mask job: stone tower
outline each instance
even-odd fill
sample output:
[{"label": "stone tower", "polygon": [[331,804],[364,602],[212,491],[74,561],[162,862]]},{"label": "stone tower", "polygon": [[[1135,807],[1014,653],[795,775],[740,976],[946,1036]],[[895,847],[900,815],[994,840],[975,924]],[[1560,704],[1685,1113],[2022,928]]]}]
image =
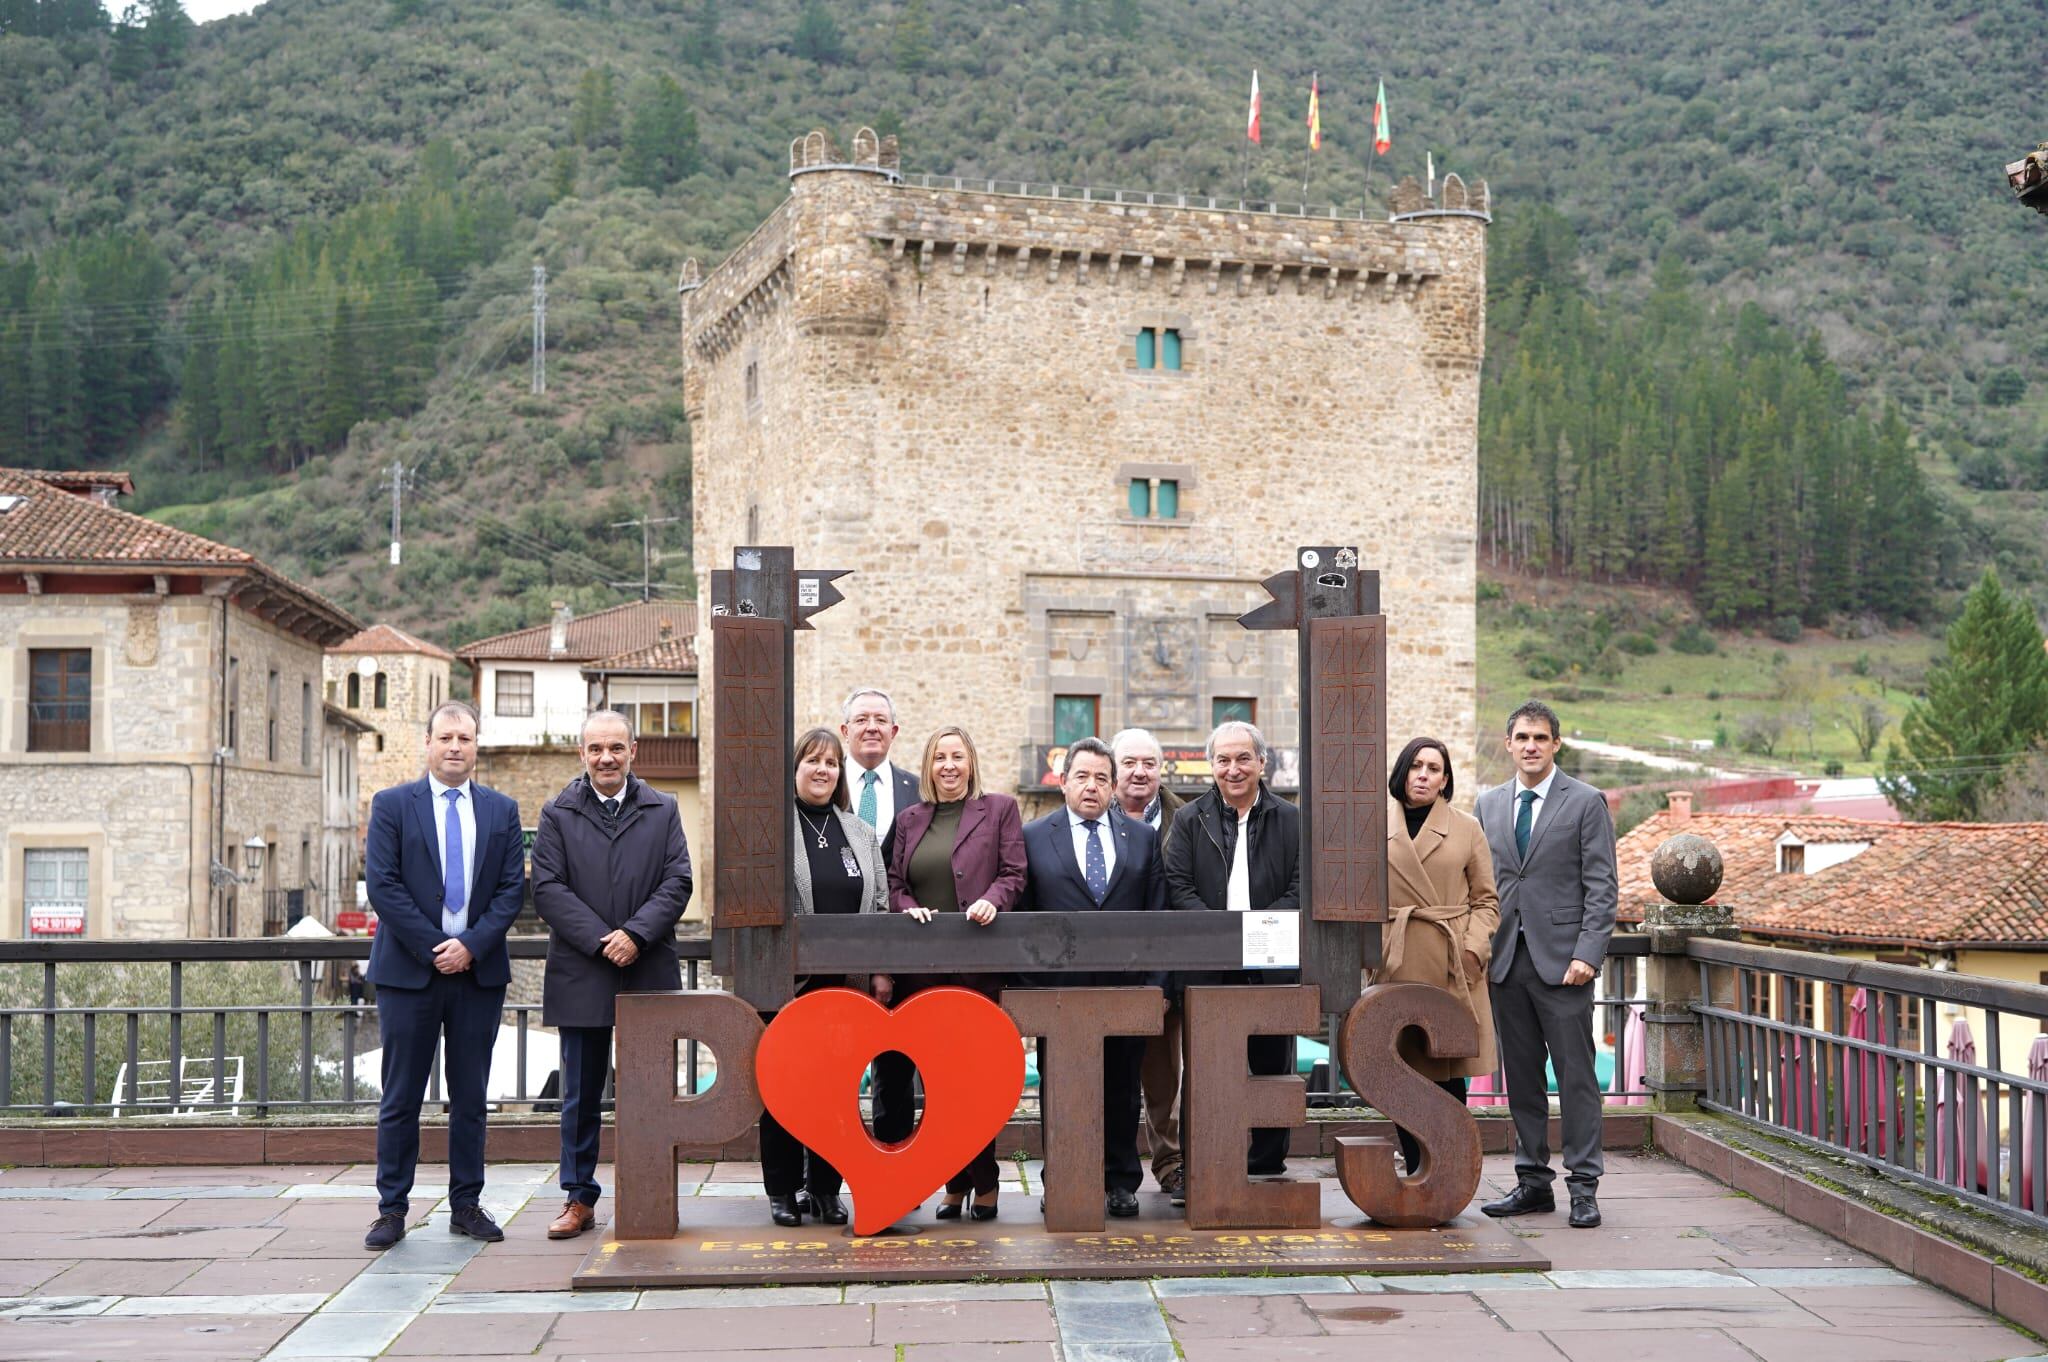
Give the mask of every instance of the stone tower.
[{"label": "stone tower", "polygon": [[1287,788],[1298,737],[1291,635],[1246,633],[1235,622],[1301,544],[1355,541],[1381,574],[1389,628],[1391,739],[1434,733],[1468,762],[1474,745],[1476,423],[1483,336],[1486,188],[1450,179],[1434,201],[1411,181],[1398,187],[1392,221],[1322,216],[1188,197],[901,174],[894,141],[861,129],[848,155],[822,130],[791,143],[791,197],[708,275],[688,261],[681,280],[685,403],[693,434],[696,564],[726,566],[735,543],[793,543],[800,567],[852,569],[845,605],[821,615],[797,646],[797,726],[838,721],[840,701],[856,684],[885,687],[900,709],[898,764],[914,770],[930,730],[959,721],[976,737],[988,789],[1039,791],[1049,757],[1080,732],[1147,726],[1167,744],[1199,744],[1217,718],[1250,712],[1280,752],[1276,784]]},{"label": "stone tower", "polygon": [[424,730],[431,711],[449,696],[450,669],[455,659],[447,650],[389,625],[374,625],[327,651],[323,665],[325,700],[375,729],[358,737],[359,805],[357,827],[366,832],[370,799],[379,790],[418,778],[424,771]]}]

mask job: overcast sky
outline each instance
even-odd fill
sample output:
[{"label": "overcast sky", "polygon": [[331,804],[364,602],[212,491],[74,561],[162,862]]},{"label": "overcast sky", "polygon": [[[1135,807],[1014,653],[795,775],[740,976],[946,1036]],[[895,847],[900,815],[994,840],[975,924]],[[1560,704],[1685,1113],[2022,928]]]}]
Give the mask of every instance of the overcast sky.
[{"label": "overcast sky", "polygon": [[263,0],[184,0],[184,6],[189,16],[197,22],[203,23],[231,15],[245,13],[257,7]]}]

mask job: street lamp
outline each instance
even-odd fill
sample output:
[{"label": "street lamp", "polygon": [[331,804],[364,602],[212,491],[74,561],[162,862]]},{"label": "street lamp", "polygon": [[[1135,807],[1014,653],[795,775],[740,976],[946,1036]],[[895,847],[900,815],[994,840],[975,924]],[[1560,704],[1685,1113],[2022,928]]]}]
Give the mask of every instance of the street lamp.
[{"label": "street lamp", "polygon": [[261,836],[253,835],[242,844],[244,875],[245,882],[254,880],[261,870],[263,865],[267,848]]}]

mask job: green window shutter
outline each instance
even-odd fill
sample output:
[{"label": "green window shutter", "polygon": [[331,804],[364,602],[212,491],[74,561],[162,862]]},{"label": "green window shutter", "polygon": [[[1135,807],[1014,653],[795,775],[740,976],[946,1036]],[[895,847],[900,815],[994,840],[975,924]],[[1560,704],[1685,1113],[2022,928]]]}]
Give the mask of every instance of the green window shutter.
[{"label": "green window shutter", "polygon": [[1151,513],[1149,480],[1141,478],[1134,478],[1129,481],[1128,494],[1128,506],[1130,515],[1135,518],[1149,518]]},{"label": "green window shutter", "polygon": [[1218,697],[1212,700],[1212,728],[1227,722],[1255,723],[1255,702],[1249,698],[1230,698]]},{"label": "green window shutter", "polygon": [[1139,330],[1136,339],[1136,357],[1137,367],[1141,370],[1152,370],[1155,366],[1155,333],[1151,328]]},{"label": "green window shutter", "polygon": [[1162,479],[1158,485],[1157,502],[1157,514],[1160,519],[1170,520],[1178,518],[1178,485],[1177,480]]},{"label": "green window shutter", "polygon": [[1181,370],[1181,338],[1178,329],[1167,328],[1161,332],[1160,353],[1160,367],[1167,370],[1176,371]]},{"label": "green window shutter", "polygon": [[1054,697],[1054,745],[1065,746],[1085,737],[1094,736],[1097,731],[1097,696],[1086,696],[1063,695]]}]

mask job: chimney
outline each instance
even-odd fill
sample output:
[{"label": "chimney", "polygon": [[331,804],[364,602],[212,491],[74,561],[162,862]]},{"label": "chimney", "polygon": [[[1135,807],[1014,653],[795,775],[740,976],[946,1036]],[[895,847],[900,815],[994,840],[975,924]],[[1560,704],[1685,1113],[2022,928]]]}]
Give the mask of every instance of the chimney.
[{"label": "chimney", "polygon": [[1668,810],[1672,816],[1671,822],[1681,824],[1688,823],[1692,815],[1693,792],[1688,790],[1667,791]]},{"label": "chimney", "polygon": [[549,655],[554,658],[561,655],[567,651],[567,631],[573,617],[571,609],[565,602],[556,601],[551,603],[554,611],[549,638]]},{"label": "chimney", "polygon": [[665,643],[671,641],[674,636],[674,628],[671,621],[665,618],[660,621],[658,635],[659,641]]}]

